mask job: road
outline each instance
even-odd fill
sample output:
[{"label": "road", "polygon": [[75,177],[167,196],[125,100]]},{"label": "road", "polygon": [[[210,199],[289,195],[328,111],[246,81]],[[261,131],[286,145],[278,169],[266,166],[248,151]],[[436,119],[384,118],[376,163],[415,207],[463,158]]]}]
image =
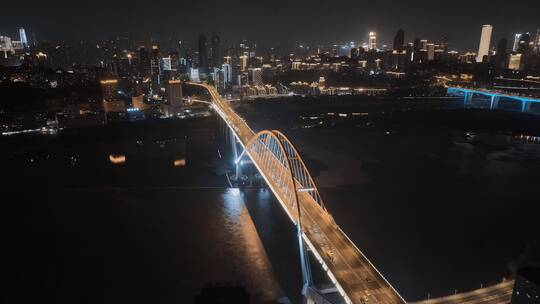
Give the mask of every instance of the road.
[{"label": "road", "polygon": [[410,304],[506,304],[510,303],[513,289],[514,282],[512,279],[498,284],[475,290],[454,295],[415,302]]}]

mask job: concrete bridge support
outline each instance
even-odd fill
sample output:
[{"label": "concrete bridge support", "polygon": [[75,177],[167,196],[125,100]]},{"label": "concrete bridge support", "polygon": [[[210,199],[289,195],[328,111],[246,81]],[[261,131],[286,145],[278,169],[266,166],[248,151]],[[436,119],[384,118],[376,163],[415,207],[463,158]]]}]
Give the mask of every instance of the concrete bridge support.
[{"label": "concrete bridge support", "polygon": [[492,95],[491,97],[490,108],[491,110],[496,109],[498,108],[500,97],[495,95]]},{"label": "concrete bridge support", "polygon": [[235,168],[235,175],[231,177],[231,180],[239,183],[245,180],[247,178],[242,173],[241,160],[239,160],[240,154],[238,153],[237,140],[232,129],[230,129],[229,134],[233,155],[234,162]]},{"label": "concrete bridge support", "polygon": [[472,100],[474,93],[472,92],[465,91],[464,94],[464,106],[466,106],[472,102]]},{"label": "concrete bridge support", "polygon": [[522,104],[522,112],[526,112],[530,111],[531,106],[531,102],[526,100],[521,100]]},{"label": "concrete bridge support", "polygon": [[308,296],[308,292],[313,283],[312,275],[310,265],[308,253],[302,237],[303,232],[300,226],[301,225],[297,225],[298,238],[299,246],[299,252],[300,256],[302,273],[303,283],[302,294],[307,300]]}]

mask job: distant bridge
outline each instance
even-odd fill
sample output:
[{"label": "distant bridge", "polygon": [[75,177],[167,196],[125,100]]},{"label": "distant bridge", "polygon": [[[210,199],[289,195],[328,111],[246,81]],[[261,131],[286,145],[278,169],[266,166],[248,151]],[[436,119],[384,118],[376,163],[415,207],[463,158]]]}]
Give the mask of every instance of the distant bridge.
[{"label": "distant bridge", "polygon": [[[241,159],[245,156],[249,157],[274,194],[288,216],[297,228],[303,280],[304,284],[302,292],[308,298],[308,303],[325,304],[331,303],[322,291],[316,289],[313,285],[307,252],[305,246],[309,248],[335,286],[345,303],[365,304],[370,303],[393,304],[405,304],[406,302],[360,250],[339,227],[325,207],[323,200],[315,184],[297,150],[287,137],[278,130],[266,130],[255,133],[249,126],[218,93],[214,87],[205,83],[188,82],[187,84],[205,88],[212,98],[212,107],[229,128],[233,138],[241,145],[242,152],[238,153],[235,140],[233,140],[233,153],[235,154],[236,176],[241,176]],[[507,289],[505,284],[502,288],[494,288],[491,295],[498,301],[487,301],[484,292],[464,293],[468,301],[449,301],[428,300],[417,304],[455,304],[460,303],[483,304],[499,304],[501,299],[509,299]],[[456,299],[460,295],[454,295],[452,299]]]},{"label": "distant bridge", "polygon": [[521,95],[517,94],[505,93],[494,91],[487,90],[476,88],[476,89],[453,86],[449,86],[447,89],[447,94],[454,96],[463,96],[465,105],[471,103],[474,95],[478,95],[485,96],[490,98],[490,109],[494,109],[498,108],[499,102],[502,98],[518,101],[521,103],[521,111],[526,112],[530,110],[531,104],[536,103],[540,103],[540,98]]}]

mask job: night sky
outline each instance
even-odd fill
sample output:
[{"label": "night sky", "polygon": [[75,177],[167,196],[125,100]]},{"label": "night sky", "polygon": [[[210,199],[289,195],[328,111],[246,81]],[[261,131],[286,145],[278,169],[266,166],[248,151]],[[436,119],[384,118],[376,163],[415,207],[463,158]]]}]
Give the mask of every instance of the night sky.
[{"label": "night sky", "polygon": [[446,36],[452,47],[462,51],[477,48],[482,24],[494,24],[494,40],[504,36],[511,37],[513,32],[524,31],[535,32],[540,25],[540,0],[483,0],[479,1],[463,0],[446,1],[426,0],[393,1],[383,0],[370,1],[356,0],[327,1],[287,0],[258,1],[234,0],[224,1],[192,0],[188,1],[172,0],[141,1],[137,0],[51,1],[11,1],[2,2],[2,17],[0,21],[0,34],[14,36],[18,27],[23,26],[39,40],[61,41],[94,40],[116,35],[129,36],[140,43],[148,38],[184,40],[193,45],[198,33],[205,32],[209,35],[218,33],[224,42],[234,42],[243,38],[257,41],[261,44],[290,46],[298,43],[329,43],[349,41],[366,41],[367,31],[377,31],[381,43],[391,43],[394,34],[400,26],[406,31],[406,41],[412,41],[415,36],[437,41]]}]

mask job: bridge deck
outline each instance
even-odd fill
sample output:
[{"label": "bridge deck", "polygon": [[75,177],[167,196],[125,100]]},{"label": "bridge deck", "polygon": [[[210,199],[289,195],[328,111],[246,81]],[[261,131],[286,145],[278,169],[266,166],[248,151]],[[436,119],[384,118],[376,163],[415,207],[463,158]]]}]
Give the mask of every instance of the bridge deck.
[{"label": "bridge deck", "polygon": [[[347,302],[352,303],[406,303],[403,299],[335,223],[329,213],[307,192],[298,192],[298,201],[301,208],[302,225],[304,233],[303,238]],[[292,221],[296,224],[296,213],[288,198],[292,195],[288,186],[275,176],[285,176],[283,163],[276,157],[270,157],[257,149],[249,149],[245,151],[266,181]],[[242,118],[224,101],[214,88],[208,85],[199,83],[189,83],[193,85],[202,86],[210,93],[215,110],[232,130],[244,149],[256,135]]]},{"label": "bridge deck", "polygon": [[486,287],[479,289],[454,295],[436,298],[415,302],[410,304],[507,304],[511,302],[514,282],[512,279],[495,285]]}]

